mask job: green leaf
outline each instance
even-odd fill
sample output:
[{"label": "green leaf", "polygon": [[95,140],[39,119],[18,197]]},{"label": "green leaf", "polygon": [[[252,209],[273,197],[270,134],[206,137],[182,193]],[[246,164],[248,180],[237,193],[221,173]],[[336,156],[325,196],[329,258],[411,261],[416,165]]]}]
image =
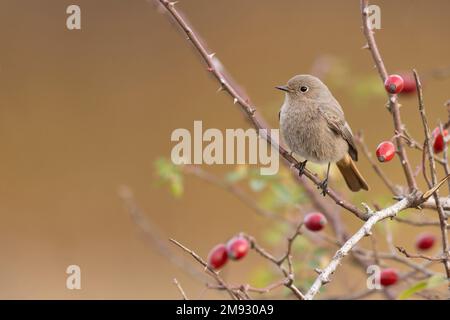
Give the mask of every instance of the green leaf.
[{"label": "green leaf", "polygon": [[442,275],[435,275],[429,278],[418,282],[414,284],[410,287],[399,294],[398,299],[402,300],[407,299],[412,296],[412,295],[425,289],[430,289],[438,286],[446,282],[446,278]]},{"label": "green leaf", "polygon": [[162,182],[169,185],[169,188],[173,196],[178,198],[182,195],[184,190],[183,183],[183,178],[182,173],[179,167],[175,165],[171,162],[164,158],[160,158],[155,161],[155,167],[157,175],[159,176]]}]

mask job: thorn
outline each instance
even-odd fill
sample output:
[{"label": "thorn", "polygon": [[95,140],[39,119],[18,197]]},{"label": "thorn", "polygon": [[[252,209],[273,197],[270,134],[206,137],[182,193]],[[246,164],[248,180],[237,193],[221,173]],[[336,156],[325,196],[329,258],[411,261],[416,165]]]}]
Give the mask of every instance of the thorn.
[{"label": "thorn", "polygon": [[253,116],[255,114],[256,110],[255,108],[251,108],[250,111],[251,115]]},{"label": "thorn", "polygon": [[239,99],[235,98],[234,97],[233,104],[235,104],[239,101],[237,100]]},{"label": "thorn", "polygon": [[365,209],[367,214],[373,214],[374,212],[370,207],[369,205],[363,202],[362,201],[362,205]]},{"label": "thorn", "polygon": [[369,49],[370,47],[368,43],[365,44],[365,45],[360,48],[362,49]]},{"label": "thorn", "polygon": [[422,195],[422,199],[426,200],[427,199],[435,192],[436,192],[443,183],[449,179],[450,175],[450,174],[448,175],[442,179],[437,184],[427,191]]},{"label": "thorn", "polygon": [[208,58],[213,58],[216,54],[217,53],[212,53],[208,55],[210,57]]},{"label": "thorn", "polygon": [[323,278],[321,282],[323,283],[321,284],[326,284],[330,282],[331,281],[327,278]]},{"label": "thorn", "polygon": [[212,67],[208,67],[207,70],[207,71],[212,72],[213,72],[214,69]]},{"label": "thorn", "polygon": [[216,92],[218,93],[219,92],[223,91],[224,89],[223,85],[221,85]]},{"label": "thorn", "polygon": [[170,2],[167,4],[171,7],[174,7],[175,5],[176,4],[180,1],[172,1],[174,2]]}]

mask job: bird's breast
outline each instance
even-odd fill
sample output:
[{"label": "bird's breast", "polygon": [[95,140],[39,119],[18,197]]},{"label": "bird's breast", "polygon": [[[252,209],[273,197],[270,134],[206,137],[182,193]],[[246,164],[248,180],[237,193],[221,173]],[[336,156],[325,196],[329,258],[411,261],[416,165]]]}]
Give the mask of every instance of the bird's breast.
[{"label": "bird's breast", "polygon": [[336,135],[329,127],[326,121],[322,116],[317,109],[315,110],[308,107],[300,108],[292,108],[285,104],[281,109],[280,118],[280,131],[285,142],[291,150],[303,158],[316,163],[338,162],[348,151],[348,145],[342,137]]}]

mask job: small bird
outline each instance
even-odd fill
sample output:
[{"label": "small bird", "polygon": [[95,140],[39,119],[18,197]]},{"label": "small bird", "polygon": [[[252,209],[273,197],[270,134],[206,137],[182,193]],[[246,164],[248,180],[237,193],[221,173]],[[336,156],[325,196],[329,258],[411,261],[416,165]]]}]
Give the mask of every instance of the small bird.
[{"label": "small bird", "polygon": [[335,163],[343,176],[347,185],[351,191],[368,190],[368,185],[358,170],[354,162],[358,160],[358,154],[350,127],[346,121],[343,110],[326,85],[316,77],[309,75],[297,75],[290,79],[286,85],[275,87],[287,93],[284,102],[279,113],[280,129],[282,135],[290,150],[305,159],[297,167],[300,177],[304,172],[307,161],[322,164],[328,163],[326,178],[318,185],[322,190],[322,194],[326,195],[331,162]]}]

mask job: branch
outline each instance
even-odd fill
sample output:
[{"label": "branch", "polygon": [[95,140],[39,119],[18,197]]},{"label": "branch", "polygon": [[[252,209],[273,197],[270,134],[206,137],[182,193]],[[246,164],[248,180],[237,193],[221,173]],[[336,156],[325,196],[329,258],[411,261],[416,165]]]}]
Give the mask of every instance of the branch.
[{"label": "branch", "polygon": [[183,299],[184,300],[188,300],[188,299],[183,289],[180,284],[176,278],[174,278],[173,281],[175,285],[181,294]]},{"label": "branch", "polygon": [[[443,166],[445,174],[448,175],[450,174],[450,168],[448,162],[448,146],[446,140],[445,142],[444,128],[442,124],[443,123],[439,123],[439,127],[440,133],[444,140],[443,159]],[[450,191],[450,180],[448,180],[447,183],[449,191]]]},{"label": "branch", "polygon": [[167,242],[161,239],[167,239],[162,233],[147,217],[138,206],[134,198],[134,196],[130,188],[126,186],[122,186],[118,192],[119,196],[123,201],[128,212],[132,220],[141,232],[148,245],[156,249],[158,253],[165,257],[170,262],[188,274],[195,279],[202,281],[205,281],[206,277],[183,258],[173,253]]},{"label": "branch", "polygon": [[[376,43],[373,32],[370,28],[368,18],[368,13],[367,9],[368,5],[368,0],[361,0],[361,10],[363,26],[363,32],[367,40],[367,44],[383,84],[388,77],[388,74],[381,56]],[[402,140],[400,137],[396,137],[396,142],[398,150],[398,154],[401,162],[410,192],[417,190],[417,184],[414,177]],[[388,94],[389,109],[392,114],[396,134],[402,134],[404,130],[400,115],[398,99],[396,94]]]},{"label": "branch", "polygon": [[[252,124],[254,128],[259,129],[259,133],[274,149],[278,151],[289,167],[296,172],[299,170],[294,168],[300,164],[285,148],[272,139],[266,124],[256,111],[256,108],[250,104],[250,100],[240,94],[238,89],[224,75],[217,67],[218,61],[214,53],[210,53],[203,44],[198,34],[193,29],[191,25],[184,19],[182,15],[175,7],[175,2],[171,2],[167,0],[156,0],[165,7],[175,21],[181,28],[195,48],[200,54],[207,66],[207,70],[216,78],[220,85],[219,90],[228,93],[233,99],[233,103],[239,106],[246,116],[247,120]],[[340,206],[346,209],[362,220],[367,220],[368,216],[365,212],[359,209],[354,205],[341,198],[335,190],[328,188],[326,193]],[[305,169],[304,175],[318,187],[321,181],[317,175]]]},{"label": "branch", "polygon": [[[404,218],[396,217],[393,219],[398,222],[408,224],[414,226],[420,227],[429,226],[436,226],[440,227],[440,222],[438,221],[416,221]],[[448,229],[450,226],[447,226]]]},{"label": "branch", "polygon": [[437,258],[428,256],[422,254],[418,254],[414,255],[408,253],[403,247],[397,246],[397,250],[405,256],[405,257],[415,259],[422,259],[430,261],[436,261],[441,262],[446,258],[440,257]]},{"label": "branch", "polygon": [[214,185],[227,191],[236,197],[246,205],[255,211],[258,215],[273,219],[283,221],[287,220],[271,211],[269,211],[263,208],[242,189],[238,186],[230,183],[225,182],[216,176],[204,170],[198,165],[184,165],[182,169],[183,172],[193,175],[201,179]]},{"label": "branch", "polygon": [[[278,259],[268,252],[258,244],[254,238],[246,234],[242,234],[249,242],[252,249],[256,251],[260,256],[271,262],[277,266],[285,276],[283,283],[287,288],[291,290],[298,299],[304,300],[304,296],[302,292],[294,285],[294,276],[295,278],[290,252],[291,254],[292,243],[300,233],[300,229],[304,223],[301,222],[297,227],[294,234],[288,238],[287,251],[285,255]],[[287,260],[288,264],[288,269],[282,264]]]},{"label": "branch", "polygon": [[229,294],[232,299],[239,299],[239,295],[238,297],[235,292],[230,288],[220,276],[218,272],[217,272],[208,265],[200,256],[190,249],[186,247],[179,242],[174,239],[169,239],[170,241],[176,245],[189,254],[199,263],[203,266],[208,273],[209,274],[216,280],[218,284],[224,287],[225,289]]},{"label": "branch", "polygon": [[[431,138],[430,132],[427,120],[425,113],[425,109],[423,99],[422,86],[417,71],[413,70],[417,88],[418,96],[419,109],[424,129],[425,136],[426,138],[425,143],[427,147],[427,151],[429,158],[429,162],[431,174],[432,183],[434,186],[437,182],[436,168],[434,159],[433,154],[433,149],[430,142]],[[449,248],[447,228],[448,226],[447,221],[447,217],[445,213],[442,205],[440,202],[438,190],[434,190],[433,195],[439,216],[440,225],[442,240],[443,259],[442,260],[446,273],[447,277],[449,290],[450,290],[450,271],[449,252]]]},{"label": "branch", "polygon": [[328,266],[324,269],[322,271],[309,290],[305,295],[305,299],[309,300],[313,299],[323,285],[330,281],[330,277],[336,270],[342,260],[362,238],[371,234],[372,227],[378,222],[389,217],[394,217],[399,212],[411,206],[417,198],[415,194],[411,194],[411,195],[391,206],[380,211],[374,213],[353,236],[348,239],[345,243],[335,254]]}]

